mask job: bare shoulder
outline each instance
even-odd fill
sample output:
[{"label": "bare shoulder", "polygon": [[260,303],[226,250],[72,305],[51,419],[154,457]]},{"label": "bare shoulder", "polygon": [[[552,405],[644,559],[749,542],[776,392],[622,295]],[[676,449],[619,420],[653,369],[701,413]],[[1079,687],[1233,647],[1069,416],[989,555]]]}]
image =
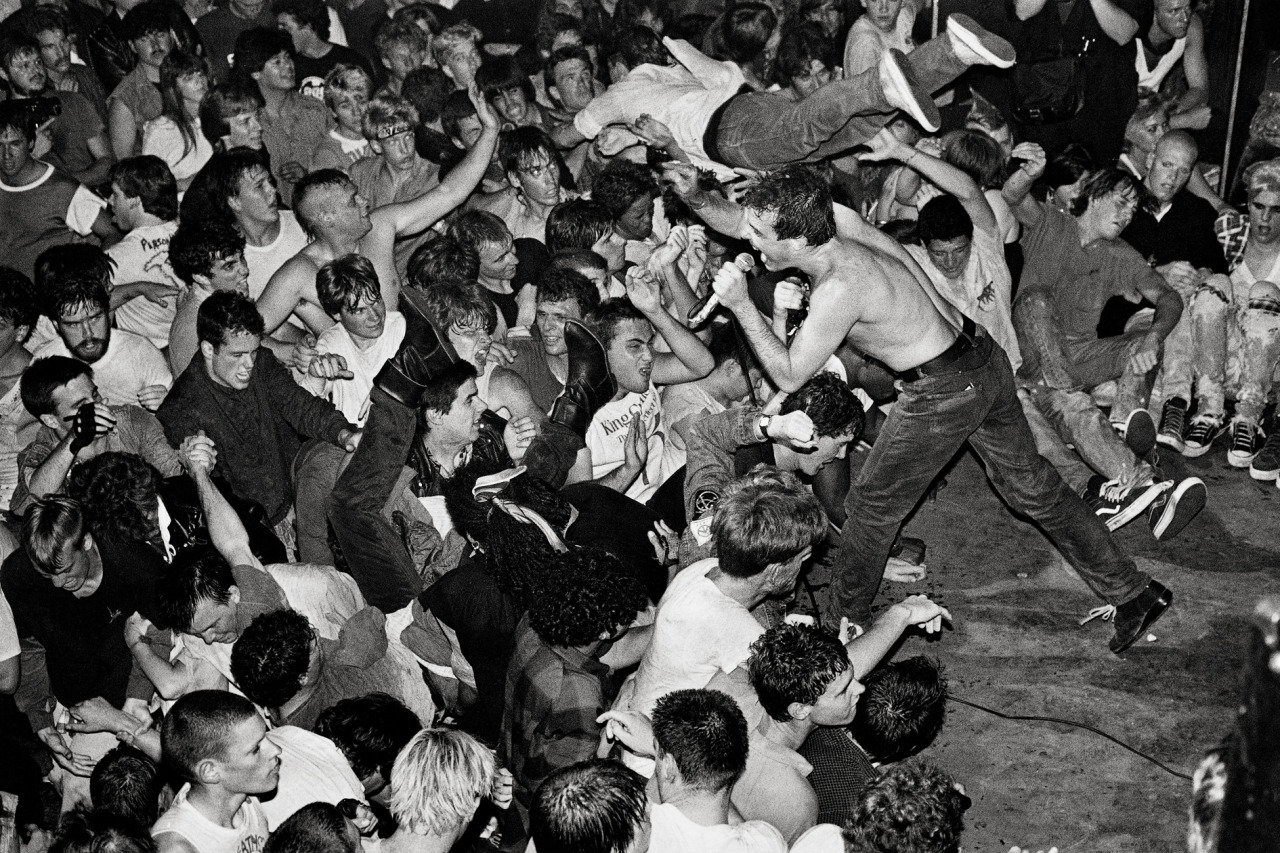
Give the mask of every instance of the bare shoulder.
[{"label": "bare shoulder", "polygon": [[198,853],[195,847],[185,838],[173,832],[161,832],[154,837],[158,853]]}]

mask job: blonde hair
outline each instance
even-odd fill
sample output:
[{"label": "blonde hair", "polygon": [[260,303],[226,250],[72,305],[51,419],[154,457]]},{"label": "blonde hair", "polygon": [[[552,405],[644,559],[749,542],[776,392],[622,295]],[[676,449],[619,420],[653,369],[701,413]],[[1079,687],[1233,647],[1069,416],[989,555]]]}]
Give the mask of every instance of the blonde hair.
[{"label": "blonde hair", "polygon": [[474,815],[480,799],[487,795],[495,776],[496,766],[493,754],[470,735],[453,729],[431,728],[419,732],[396,757],[391,774],[391,812],[400,825],[417,834],[442,835],[467,824]]},{"label": "blonde hair", "polygon": [[455,49],[465,43],[471,43],[478,46],[482,39],[482,33],[474,26],[464,21],[448,27],[432,40],[431,47],[434,56],[438,64],[442,67],[447,64],[449,57]]},{"label": "blonde hair", "polygon": [[1245,180],[1250,200],[1256,193],[1265,191],[1280,192],[1280,158],[1256,162],[1249,166],[1245,174]]}]

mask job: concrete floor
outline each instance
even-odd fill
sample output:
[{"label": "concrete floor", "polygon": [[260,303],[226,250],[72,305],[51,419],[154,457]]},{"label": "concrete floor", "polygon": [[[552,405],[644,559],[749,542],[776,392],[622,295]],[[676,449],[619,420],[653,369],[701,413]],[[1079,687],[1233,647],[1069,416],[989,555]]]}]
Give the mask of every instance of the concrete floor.
[{"label": "concrete floor", "polygon": [[[953,694],[1006,713],[1064,718],[1095,726],[1189,775],[1205,749],[1216,744],[1231,727],[1237,703],[1240,665],[1249,630],[1244,618],[1263,594],[1280,592],[1280,490],[1227,466],[1224,447],[1217,446],[1201,459],[1165,458],[1168,476],[1201,476],[1209,489],[1208,506],[1175,541],[1160,544],[1151,537],[1144,515],[1117,533],[1121,546],[1136,556],[1140,566],[1174,590],[1174,604],[1152,631],[1155,641],[1141,641],[1120,658],[1108,652],[1111,624],[1095,620],[1082,627],[1078,623],[1098,602],[1034,526],[1013,516],[991,489],[973,453],[964,450],[947,475],[947,486],[918,509],[906,531],[927,540],[929,577],[917,584],[885,584],[879,600],[883,605],[913,592],[926,592],[950,608],[955,624],[936,641],[910,637],[895,655],[931,654],[945,665]],[[923,757],[946,769],[965,785],[974,803],[966,818],[965,851],[1005,853],[1014,844],[1036,850],[1149,853],[1184,850],[1190,785],[1095,734],[1056,724],[1006,720],[951,702],[944,732]]]}]

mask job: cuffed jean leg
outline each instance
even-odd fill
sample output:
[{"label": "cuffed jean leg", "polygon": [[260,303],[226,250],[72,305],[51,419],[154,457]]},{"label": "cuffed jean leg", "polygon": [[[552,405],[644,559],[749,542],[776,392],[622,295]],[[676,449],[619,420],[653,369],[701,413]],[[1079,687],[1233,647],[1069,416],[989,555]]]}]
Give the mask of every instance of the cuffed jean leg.
[{"label": "cuffed jean leg", "polygon": [[1230,307],[1231,284],[1226,276],[1214,275],[1198,288],[1190,303],[1193,343],[1195,358],[1195,391],[1197,403],[1197,415],[1222,416],[1225,410],[1225,393],[1228,323],[1233,322]]},{"label": "cuffed jean leg", "polygon": [[389,613],[399,610],[421,591],[422,581],[403,543],[383,513],[407,459],[416,428],[416,414],[375,387],[372,392],[370,411],[361,441],[347,467],[339,477],[327,504],[329,517],[349,570],[369,604]]},{"label": "cuffed jean leg", "polygon": [[1258,282],[1251,287],[1249,301],[1240,321],[1241,345],[1234,361],[1238,362],[1229,373],[1236,381],[1236,415],[1259,423],[1273,384],[1277,360],[1280,356],[1280,289],[1269,282]]},{"label": "cuffed jean leg", "polygon": [[1119,551],[1104,523],[1074,494],[1050,464],[1036,452],[1033,436],[1016,397],[1013,378],[1007,360],[992,358],[983,376],[991,402],[989,413],[970,438],[970,443],[983,461],[992,484],[1011,507],[1035,520],[1062,555],[1077,571],[1094,592],[1109,603],[1119,605],[1139,595],[1151,580],[1149,575],[1139,571],[1131,558]]},{"label": "cuffed jean leg", "polygon": [[1081,494],[1094,472],[1076,453],[1066,446],[1062,437],[1039,407],[1039,398],[1059,393],[1051,389],[1032,391],[1018,389],[1019,400],[1031,430],[1037,452],[1050,462],[1073,491]]},{"label": "cuffed jean leg", "polygon": [[1158,400],[1154,393],[1151,402],[1154,409],[1171,398],[1177,397],[1189,402],[1192,400],[1192,386],[1196,356],[1192,317],[1190,307],[1195,288],[1175,287],[1183,302],[1183,312],[1174,328],[1164,341],[1158,384]]}]

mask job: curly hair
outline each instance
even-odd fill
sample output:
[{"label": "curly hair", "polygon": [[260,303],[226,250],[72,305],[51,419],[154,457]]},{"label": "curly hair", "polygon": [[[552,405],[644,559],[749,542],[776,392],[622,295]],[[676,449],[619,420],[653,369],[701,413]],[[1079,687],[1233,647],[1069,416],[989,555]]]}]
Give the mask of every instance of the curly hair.
[{"label": "curly hair", "polygon": [[843,833],[846,853],[959,853],[964,812],[970,805],[970,799],[959,790],[954,779],[944,772],[926,763],[896,765],[865,791]]},{"label": "curly hair", "polygon": [[941,729],[945,719],[948,688],[941,664],[925,656],[916,656],[873,669],[863,680],[865,690],[859,701],[857,717],[849,727],[852,736],[873,761],[884,764],[897,762],[921,751],[931,743]]},{"label": "curly hair", "polygon": [[851,436],[853,441],[857,441],[862,435],[865,424],[865,418],[862,404],[844,380],[833,373],[824,371],[816,374],[784,401],[781,412],[803,411],[813,422],[817,436],[828,437]]},{"label": "curly hair", "polygon": [[363,780],[380,771],[385,781],[390,779],[391,769],[396,757],[403,748],[423,727],[417,716],[397,699],[385,693],[376,692],[354,698],[344,699],[321,712],[314,727],[315,733],[331,739],[343,753],[357,777]]},{"label": "curly hair", "polygon": [[620,159],[610,162],[596,178],[592,185],[592,198],[604,206],[615,219],[621,217],[640,198],[656,198],[660,192],[658,184],[651,171],[645,166]]},{"label": "curly hair", "polygon": [[782,623],[770,629],[752,644],[748,667],[748,676],[764,710],[776,721],[785,722],[793,719],[788,709],[791,704],[811,705],[816,703],[835,679],[849,668],[850,663],[847,650],[832,633],[820,627]]},{"label": "curly hair", "polygon": [[558,554],[554,561],[553,570],[539,594],[529,603],[529,616],[534,632],[549,645],[564,647],[584,646],[606,635],[614,635],[620,626],[631,625],[638,612],[648,606],[648,596],[638,579],[627,572],[613,555],[597,549],[579,549]]},{"label": "curly hair", "polygon": [[297,694],[310,667],[311,647],[316,635],[307,618],[295,610],[284,609],[260,615],[244,630],[232,650],[231,663],[232,676],[246,697],[263,708],[278,709]]},{"label": "curly hair", "polygon": [[159,474],[149,463],[136,454],[120,452],[105,452],[74,468],[71,473],[68,494],[91,509],[87,517],[89,532],[97,539],[120,542],[157,543],[160,531],[150,515],[157,509]]},{"label": "curly hair", "polygon": [[801,165],[791,165],[769,173],[746,193],[743,199],[743,206],[758,212],[768,212],[774,215],[773,229],[779,239],[804,238],[809,246],[822,245],[835,239],[834,206],[829,185],[815,169]]}]

